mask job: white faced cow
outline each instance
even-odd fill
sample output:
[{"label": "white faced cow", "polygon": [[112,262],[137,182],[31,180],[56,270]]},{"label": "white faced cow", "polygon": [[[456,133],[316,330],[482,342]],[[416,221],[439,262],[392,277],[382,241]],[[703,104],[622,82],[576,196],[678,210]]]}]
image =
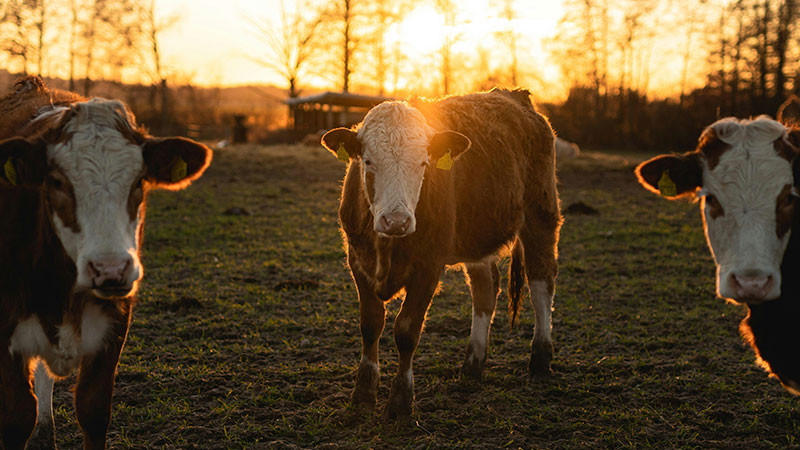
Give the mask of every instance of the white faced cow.
[{"label": "white faced cow", "polygon": [[462,373],[479,379],[487,356],[488,337],[499,290],[497,255],[504,247],[513,245],[510,284],[512,322],[519,305],[519,296],[526,268],[536,317],[536,323],[529,366],[531,374],[548,375],[552,356],[551,312],[557,268],[556,248],[561,221],[555,177],[553,132],[546,119],[534,110],[527,91],[494,90],[487,93],[451,97],[437,101],[416,103],[386,102],[374,107],[356,130],[337,128],[323,136],[323,145],[343,160],[350,162],[344,184],[339,214],[350,268],[357,287],[361,313],[362,357],[352,398],[353,405],[371,410],[376,402],[379,376],[378,363],[378,342],[385,324],[385,303],[402,290],[406,294],[394,327],[394,337],[401,361],[393,383],[386,412],[389,417],[410,415],[414,401],[412,359],[420,337],[424,320],[444,266],[464,263],[473,299],[472,331]]},{"label": "white faced cow", "polygon": [[54,377],[63,377],[79,369],[75,395],[75,406],[86,449],[104,448],[111,410],[111,398],[118,359],[127,335],[134,295],[143,272],[139,257],[147,191],[153,188],[181,189],[200,176],[211,161],[211,152],[205,146],[183,138],[156,139],[145,134],[121,102],[101,99],[86,100],[71,93],[47,89],[38,77],[30,77],[17,82],[15,91],[0,100],[0,157],[0,345],[0,440],[6,450],[24,448],[36,427],[31,447],[55,447],[51,400]]},{"label": "white faced cow", "polygon": [[796,215],[797,177],[793,168],[800,143],[800,132],[765,116],[752,120],[724,119],[714,123],[705,130],[695,151],[680,155],[662,155],[641,164],[636,170],[639,181],[645,188],[671,199],[686,196],[699,196],[707,241],[717,266],[716,284],[718,296],[747,304],[750,311],[740,328],[743,335],[753,347],[764,367],[779,378],[786,387],[796,393],[800,388],[800,357],[796,346],[800,340],[800,285],[797,280],[800,273],[800,237],[793,233],[797,223]]}]

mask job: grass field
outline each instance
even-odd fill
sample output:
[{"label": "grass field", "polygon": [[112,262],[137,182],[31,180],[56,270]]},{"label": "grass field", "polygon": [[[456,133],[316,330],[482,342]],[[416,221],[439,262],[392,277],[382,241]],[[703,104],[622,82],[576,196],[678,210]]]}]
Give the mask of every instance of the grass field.
[{"label": "grass field", "polygon": [[[157,192],[150,196],[143,256],[145,277],[118,373],[109,441],[111,448],[436,448],[440,447],[577,448],[583,447],[782,448],[800,445],[800,404],[755,365],[752,351],[741,343],[737,328],[745,310],[713,297],[714,267],[704,241],[696,204],[664,201],[638,187],[626,159],[591,155],[570,163],[559,172],[562,210],[579,201],[598,210],[598,215],[566,214],[560,242],[560,267],[553,319],[554,378],[530,382],[525,371],[533,325],[532,308],[526,303],[519,325],[510,331],[502,297],[490,340],[489,358],[482,383],[459,380],[459,367],[465,353],[471,318],[469,294],[459,269],[445,273],[441,292],[434,300],[415,360],[416,410],[412,421],[386,424],[380,416],[397,363],[391,330],[400,302],[391,303],[381,347],[381,384],[375,416],[359,416],[346,409],[360,352],[357,296],[346,267],[337,224],[339,186],[346,168],[319,147],[236,147],[217,152],[207,175],[185,192]],[[81,444],[71,404],[70,379],[57,384],[55,399],[58,442],[67,449]]]}]

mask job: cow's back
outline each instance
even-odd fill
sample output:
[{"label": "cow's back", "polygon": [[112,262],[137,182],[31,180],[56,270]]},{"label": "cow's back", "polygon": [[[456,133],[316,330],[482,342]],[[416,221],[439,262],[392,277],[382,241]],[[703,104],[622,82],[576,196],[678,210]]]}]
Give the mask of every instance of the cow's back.
[{"label": "cow's back", "polygon": [[[538,220],[557,221],[559,216],[553,153],[554,138],[552,130],[546,119],[535,111],[526,91],[493,90],[492,92],[450,97],[439,101],[416,105],[424,114],[429,124],[438,130],[454,130],[466,135],[472,142],[471,148],[458,159],[452,171],[453,182],[452,199],[455,209],[455,228],[454,257],[459,260],[478,259],[494,252],[510,241],[519,230],[523,222],[534,222]],[[525,217],[525,205],[537,204],[537,217]]]},{"label": "cow's back", "polygon": [[62,106],[85,100],[82,96],[69,92],[47,88],[39,77],[31,76],[17,81],[9,94],[0,99],[0,140],[19,135],[29,122],[39,114],[42,109],[52,106]]}]

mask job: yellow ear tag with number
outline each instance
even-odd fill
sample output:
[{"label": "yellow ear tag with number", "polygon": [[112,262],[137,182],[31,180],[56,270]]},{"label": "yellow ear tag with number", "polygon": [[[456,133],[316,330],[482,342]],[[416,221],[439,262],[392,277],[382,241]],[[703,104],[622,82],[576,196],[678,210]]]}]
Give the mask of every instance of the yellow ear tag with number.
[{"label": "yellow ear tag with number", "polygon": [[187,174],[187,165],[185,161],[182,157],[178,156],[177,161],[173,165],[171,170],[171,174],[172,182],[177,182],[185,178]]},{"label": "yellow ear tag with number", "polygon": [[441,157],[439,159],[436,166],[438,169],[445,170],[449,170],[452,168],[454,161],[451,156],[451,151],[449,148],[447,152]]},{"label": "yellow ear tag with number", "polygon": [[13,185],[17,185],[17,174],[13,162],[10,157],[3,166],[5,175],[7,180]]},{"label": "yellow ear tag with number", "polygon": [[662,174],[661,178],[658,182],[658,187],[661,195],[665,197],[673,197],[677,196],[677,189],[676,185],[673,180],[669,177],[668,170],[665,170]]},{"label": "yellow ear tag with number", "polygon": [[340,143],[336,153],[337,157],[338,160],[344,162],[348,162],[350,158],[349,154],[345,148],[343,143]]}]

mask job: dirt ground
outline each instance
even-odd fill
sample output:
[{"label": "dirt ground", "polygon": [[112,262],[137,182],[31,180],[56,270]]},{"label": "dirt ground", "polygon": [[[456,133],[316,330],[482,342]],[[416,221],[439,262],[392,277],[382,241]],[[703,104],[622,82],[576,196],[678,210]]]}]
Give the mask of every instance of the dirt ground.
[{"label": "dirt ground", "polygon": [[[638,156],[612,157],[590,152],[560,169],[560,190],[565,217],[560,246],[560,267],[553,319],[554,377],[546,381],[530,380],[525,371],[533,325],[532,309],[526,304],[519,324],[509,330],[503,291],[490,339],[489,358],[482,383],[459,380],[459,367],[465,353],[471,318],[469,294],[459,269],[443,274],[441,292],[434,300],[415,360],[416,410],[412,420],[387,424],[380,416],[397,363],[391,330],[400,302],[391,303],[381,347],[381,383],[376,414],[361,417],[346,409],[360,352],[356,293],[346,268],[337,222],[338,197],[345,166],[319,148],[246,146],[219,150],[207,175],[185,192],[155,192],[149,200],[143,256],[145,276],[117,379],[109,441],[110,448],[216,449],[221,448],[582,448],[586,447],[783,448],[800,445],[800,404],[755,365],[752,351],[742,343],[737,326],[746,311],[714,297],[714,267],[703,237],[697,204],[665,201],[637,187],[631,168]],[[74,420],[69,379],[57,384],[55,400],[58,441],[63,448],[76,448],[82,442]]]}]

